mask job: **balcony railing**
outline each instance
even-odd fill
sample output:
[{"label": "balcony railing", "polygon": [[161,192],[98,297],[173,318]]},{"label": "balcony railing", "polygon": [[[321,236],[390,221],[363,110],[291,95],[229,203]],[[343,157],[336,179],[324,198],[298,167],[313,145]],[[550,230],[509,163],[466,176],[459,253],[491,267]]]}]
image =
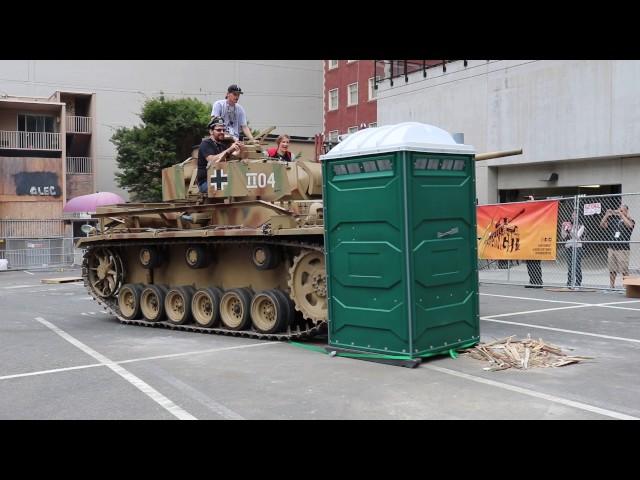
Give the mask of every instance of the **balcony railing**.
[{"label": "balcony railing", "polygon": [[76,116],[67,116],[67,123],[66,128],[68,133],[91,133],[91,123],[92,117]]},{"label": "balcony railing", "polygon": [[0,130],[0,148],[5,149],[30,150],[40,150],[57,151],[61,150],[60,133],[36,132],[10,131],[4,131]]},{"label": "balcony railing", "polygon": [[[389,80],[392,87],[394,84],[394,79],[404,76],[404,81],[408,83],[408,75],[421,70],[425,79],[429,70],[440,66],[445,73],[448,65],[446,64],[460,60],[374,60],[374,67],[375,73],[374,88],[377,89],[377,85],[381,83],[385,80]],[[467,66],[467,60],[463,60],[465,68]]]},{"label": "balcony railing", "polygon": [[67,157],[66,161],[67,173],[70,174],[92,174],[92,161],[91,157]]}]

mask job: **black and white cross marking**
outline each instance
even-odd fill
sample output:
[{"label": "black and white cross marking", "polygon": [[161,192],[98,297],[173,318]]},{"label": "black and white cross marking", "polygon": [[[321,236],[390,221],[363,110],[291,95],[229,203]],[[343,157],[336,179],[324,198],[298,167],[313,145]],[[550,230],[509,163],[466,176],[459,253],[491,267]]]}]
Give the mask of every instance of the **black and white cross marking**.
[{"label": "black and white cross marking", "polygon": [[227,186],[227,176],[225,176],[224,171],[221,169],[217,169],[214,176],[213,174],[211,177],[211,184],[215,186],[216,190],[221,190],[226,184]]}]

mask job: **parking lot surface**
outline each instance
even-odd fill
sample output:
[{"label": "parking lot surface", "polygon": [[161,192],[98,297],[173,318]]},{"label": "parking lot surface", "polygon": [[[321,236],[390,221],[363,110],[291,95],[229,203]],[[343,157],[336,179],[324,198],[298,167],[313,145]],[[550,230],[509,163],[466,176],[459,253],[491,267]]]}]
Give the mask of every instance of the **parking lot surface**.
[{"label": "parking lot surface", "polygon": [[[640,312],[640,299],[628,298],[619,293],[583,292],[560,292],[525,289],[519,286],[480,285],[481,339],[486,342],[511,335],[538,338],[561,347],[566,353],[595,357],[580,364],[556,368],[522,370],[484,371],[485,363],[462,355],[455,359],[448,356],[433,357],[414,369],[325,355],[286,343],[125,325],[103,311],[88,295],[82,283],[43,284],[40,279],[80,275],[80,270],[0,272],[0,419],[479,419],[640,419]],[[317,338],[312,345],[325,346],[327,338]]]}]

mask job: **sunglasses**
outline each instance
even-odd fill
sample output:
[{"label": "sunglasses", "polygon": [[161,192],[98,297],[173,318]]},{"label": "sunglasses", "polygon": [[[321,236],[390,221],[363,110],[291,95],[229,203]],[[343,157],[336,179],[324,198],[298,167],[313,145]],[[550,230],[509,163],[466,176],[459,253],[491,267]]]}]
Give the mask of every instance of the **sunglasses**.
[{"label": "sunglasses", "polygon": [[213,131],[220,132],[224,132],[224,128],[214,128]]}]

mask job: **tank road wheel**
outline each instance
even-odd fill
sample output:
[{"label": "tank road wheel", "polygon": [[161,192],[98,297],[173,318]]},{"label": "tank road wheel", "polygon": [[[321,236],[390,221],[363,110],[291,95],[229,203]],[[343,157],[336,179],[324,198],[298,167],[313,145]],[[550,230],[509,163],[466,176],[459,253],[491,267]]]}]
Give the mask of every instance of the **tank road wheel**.
[{"label": "tank road wheel", "polygon": [[175,324],[180,325],[188,322],[191,317],[191,302],[194,291],[194,288],[190,286],[183,286],[170,288],[165,297],[164,306],[168,321]]},{"label": "tank road wheel", "polygon": [[279,251],[275,247],[267,245],[260,245],[252,248],[252,261],[258,270],[267,270],[275,268],[278,264],[280,259]]},{"label": "tank road wheel", "polygon": [[250,310],[251,306],[251,294],[249,290],[245,288],[235,288],[227,291],[222,297],[220,301],[220,315],[222,323],[226,328],[237,331],[246,329],[250,326],[251,320]]},{"label": "tank road wheel", "polygon": [[295,304],[295,309],[301,312],[304,318],[312,320],[316,323],[327,320],[328,313],[326,275],[324,255],[320,252],[316,251],[303,251],[300,255],[296,256],[290,271],[289,285],[290,289],[290,295]]},{"label": "tank road wheel", "polygon": [[159,321],[164,317],[165,313],[164,302],[167,289],[160,285],[153,285],[147,285],[143,290],[140,296],[140,304],[142,313],[145,319],[152,322]]},{"label": "tank road wheel", "polygon": [[285,297],[277,294],[276,290],[266,290],[255,295],[251,304],[251,316],[253,325],[258,332],[266,334],[276,333],[286,328],[289,321],[289,305]]},{"label": "tank road wheel", "polygon": [[88,278],[92,291],[100,297],[105,298],[113,296],[117,293],[122,284],[124,273],[122,261],[118,255],[113,253],[110,249],[104,248],[97,248],[88,254],[87,272]]},{"label": "tank road wheel", "polygon": [[185,260],[187,264],[190,268],[197,269],[206,267],[210,262],[210,255],[208,251],[202,246],[194,245],[196,246],[188,246],[185,251]]},{"label": "tank road wheel", "polygon": [[224,293],[221,289],[213,287],[214,288],[206,288],[197,290],[193,295],[191,303],[191,309],[193,317],[199,327],[213,327],[218,323],[219,317],[219,312],[220,300]]},{"label": "tank road wheel", "polygon": [[140,248],[139,253],[139,259],[140,263],[144,268],[148,269],[152,269],[158,267],[162,262],[162,255],[156,247],[150,246],[145,246]]},{"label": "tank road wheel", "polygon": [[141,293],[143,289],[143,285],[137,284],[126,284],[121,287],[118,296],[118,305],[120,313],[123,317],[129,320],[139,318],[141,313],[140,300]]}]

